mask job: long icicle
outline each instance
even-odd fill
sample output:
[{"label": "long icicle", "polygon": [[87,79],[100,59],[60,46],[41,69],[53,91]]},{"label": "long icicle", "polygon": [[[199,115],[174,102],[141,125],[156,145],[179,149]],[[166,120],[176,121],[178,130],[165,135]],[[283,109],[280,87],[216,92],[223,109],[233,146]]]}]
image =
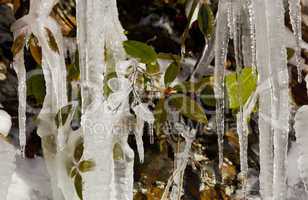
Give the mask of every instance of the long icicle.
[{"label": "long icicle", "polygon": [[[266,89],[260,91],[259,102],[259,121],[258,119],[259,128],[260,168],[260,173],[259,177],[260,185],[260,191],[261,197],[265,200],[271,200],[272,196],[273,174],[273,150],[272,131],[271,122],[263,119],[261,115],[268,116],[266,117],[271,118],[271,111],[272,97],[271,90]],[[255,14],[256,38],[257,47],[256,45],[257,68],[259,76],[258,81],[258,85],[265,84],[269,84],[270,75],[269,50],[269,46],[267,32],[268,27],[267,22],[265,10],[265,0],[257,0],[253,2]]]},{"label": "long icicle", "polygon": [[[17,75],[18,81],[18,97],[19,105],[18,110],[19,130],[19,140],[21,151],[22,156],[25,156],[26,136],[26,106],[27,102],[26,95],[26,71],[24,61],[24,56],[23,47],[16,56],[15,54],[13,65],[15,71]],[[15,38],[19,36],[18,35],[16,36],[15,34]]]},{"label": "long icicle", "polygon": [[301,13],[301,9],[300,0],[288,0],[289,8],[290,19],[296,43],[295,54],[296,62],[298,73],[298,81],[301,82],[302,80],[301,56],[301,49],[300,45],[302,40],[302,36]]},{"label": "long icicle", "polygon": [[215,59],[214,82],[214,90],[216,102],[216,122],[218,139],[219,157],[219,167],[221,167],[223,162],[223,148],[224,124],[224,105],[225,107],[224,98],[225,95],[224,90],[224,86],[225,64],[226,58],[229,38],[228,17],[227,12],[229,8],[229,0],[223,0],[219,2],[218,12],[217,17],[216,28],[215,51]]},{"label": "long icicle", "polygon": [[289,82],[287,62],[286,46],[284,42],[284,36],[280,34],[283,32],[285,27],[283,2],[280,0],[265,1],[265,8],[267,20],[268,36],[269,50],[268,52],[270,56],[270,65],[273,91],[272,108],[272,125],[279,124],[279,126],[274,126],[274,135],[273,139],[274,145],[274,162],[273,191],[273,200],[281,200],[286,199],[286,164],[287,150],[289,126],[289,117],[290,113],[289,106],[289,93],[288,88]]}]

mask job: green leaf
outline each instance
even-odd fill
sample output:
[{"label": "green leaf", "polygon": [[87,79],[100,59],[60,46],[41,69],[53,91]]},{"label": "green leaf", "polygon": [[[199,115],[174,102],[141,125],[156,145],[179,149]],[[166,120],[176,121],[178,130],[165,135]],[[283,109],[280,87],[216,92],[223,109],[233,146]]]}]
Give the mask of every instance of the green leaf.
[{"label": "green leaf", "polygon": [[164,107],[165,105],[165,99],[163,98],[161,98],[155,108],[154,115],[155,119],[155,123],[164,123],[166,121],[167,117],[167,113]]},{"label": "green leaf", "polygon": [[127,54],[133,57],[138,59],[143,63],[148,64],[152,64],[156,63],[157,55],[153,47],[150,46],[142,42],[130,40],[126,40],[128,41],[124,41],[123,44],[125,50]]},{"label": "green leaf", "polygon": [[51,48],[54,52],[59,53],[59,49],[55,38],[53,34],[50,29],[49,29],[45,27],[45,31],[47,32],[48,42],[48,46],[49,44],[50,50]]},{"label": "green leaf", "polygon": [[207,87],[204,87],[200,94],[200,98],[203,104],[207,105],[208,106],[215,107],[216,105],[216,99],[215,99],[213,87],[209,85],[205,86]]},{"label": "green leaf", "polygon": [[201,81],[196,82],[192,82],[186,81],[176,85],[175,87],[174,85],[174,89],[181,93],[200,93],[203,89],[205,87],[212,84],[211,79],[210,77],[205,77],[200,80]]},{"label": "green leaf", "polygon": [[82,178],[79,172],[75,175],[75,177],[74,184],[76,192],[78,196],[81,200],[83,200],[82,190],[83,184]]},{"label": "green leaf", "polygon": [[159,73],[160,72],[160,68],[158,64],[156,63],[150,63],[152,64],[147,64],[146,68],[146,72],[151,75],[154,75]]},{"label": "green leaf", "polygon": [[76,162],[80,161],[83,154],[84,150],[83,140],[81,138],[77,143],[76,147],[75,148],[74,154],[74,158]]},{"label": "green leaf", "polygon": [[198,24],[201,31],[204,35],[205,37],[210,38],[213,33],[214,27],[214,16],[212,11],[209,5],[207,4],[202,4],[199,10],[198,17]]},{"label": "green leaf", "polygon": [[179,65],[175,62],[174,62],[170,64],[165,73],[164,80],[165,85],[166,87],[170,85],[176,78],[180,71],[180,69]]},{"label": "green leaf", "polygon": [[[57,127],[64,125],[67,119],[70,112],[71,112],[72,107],[71,103],[70,105],[67,105],[61,108],[56,115],[55,118],[56,123]],[[58,120],[62,119],[62,123],[61,124],[59,123],[60,121]]]},{"label": "green leaf", "polygon": [[179,110],[180,110],[181,113],[188,118],[196,121],[202,123],[207,124],[207,118],[203,109],[198,103],[191,98],[185,95],[174,95],[170,97],[169,105],[173,106]]},{"label": "green leaf", "polygon": [[85,160],[81,162],[80,161],[79,167],[78,167],[80,171],[84,173],[87,172],[94,170],[94,169],[96,165],[94,161],[92,160]]},{"label": "green leaf", "polygon": [[[242,105],[244,105],[251,94],[255,91],[257,82],[256,76],[255,76],[251,67],[247,67],[243,69],[238,78],[237,77],[236,73],[232,73],[228,75],[225,77],[227,92],[228,93],[229,105],[231,109],[238,109],[242,103]],[[241,85],[238,84],[241,83]]]},{"label": "green leaf", "polygon": [[45,87],[45,83],[44,76],[40,74],[36,75],[34,75],[27,79],[27,95],[29,96],[33,96],[38,104],[42,104],[44,100],[46,92]]}]

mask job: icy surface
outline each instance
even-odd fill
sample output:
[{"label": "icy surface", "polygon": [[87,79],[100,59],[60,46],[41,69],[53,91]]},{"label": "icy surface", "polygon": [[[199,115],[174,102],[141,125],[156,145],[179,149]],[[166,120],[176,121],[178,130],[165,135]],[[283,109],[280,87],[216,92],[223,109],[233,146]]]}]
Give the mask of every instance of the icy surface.
[{"label": "icy surface", "polygon": [[8,189],[12,179],[12,176],[15,170],[16,165],[15,162],[16,149],[12,145],[0,138],[0,160],[1,158],[0,167],[0,195],[2,198],[6,198],[7,196]]}]

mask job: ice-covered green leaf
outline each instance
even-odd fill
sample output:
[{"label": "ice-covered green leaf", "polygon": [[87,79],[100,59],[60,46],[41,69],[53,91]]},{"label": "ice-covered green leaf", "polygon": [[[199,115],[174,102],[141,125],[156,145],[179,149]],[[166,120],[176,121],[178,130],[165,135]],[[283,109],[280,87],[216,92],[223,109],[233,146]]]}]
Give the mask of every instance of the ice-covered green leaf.
[{"label": "ice-covered green leaf", "polygon": [[[239,108],[242,103],[243,106],[251,94],[255,91],[256,87],[257,80],[255,76],[251,67],[247,67],[242,70],[238,78],[236,74],[237,73],[232,73],[226,76],[225,80],[226,82],[227,94],[228,92],[229,105],[231,109],[235,109]],[[241,85],[238,84],[241,83]]]},{"label": "ice-covered green leaf", "polygon": [[78,196],[81,200],[83,200],[82,190],[83,184],[82,178],[79,172],[77,172],[77,173],[74,180],[74,184],[76,192]]},{"label": "ice-covered green leaf", "polygon": [[92,171],[95,167],[96,166],[94,161],[92,160],[83,160],[85,161],[81,161],[78,168],[79,168],[80,171],[84,173],[87,172]]}]

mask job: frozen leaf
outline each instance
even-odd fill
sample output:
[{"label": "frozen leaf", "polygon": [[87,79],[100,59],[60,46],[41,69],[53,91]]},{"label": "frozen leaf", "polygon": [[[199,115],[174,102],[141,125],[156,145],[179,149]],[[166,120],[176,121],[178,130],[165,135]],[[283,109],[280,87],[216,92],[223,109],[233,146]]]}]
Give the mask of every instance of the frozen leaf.
[{"label": "frozen leaf", "polygon": [[130,40],[126,40],[128,41],[124,41],[123,44],[125,50],[127,54],[133,57],[138,59],[143,63],[149,64],[154,63],[156,62],[157,56],[156,52],[155,52],[154,48],[142,42]]},{"label": "frozen leaf", "polygon": [[113,148],[113,159],[116,160],[124,160],[124,153],[120,145],[121,144],[116,143]]},{"label": "frozen leaf", "polygon": [[74,184],[76,192],[78,196],[81,200],[83,200],[82,189],[83,184],[81,175],[79,174],[81,173],[77,173],[75,177]]},{"label": "frozen leaf", "polygon": [[153,114],[149,109],[147,105],[148,104],[142,103],[141,103],[136,106],[132,108],[136,115],[145,121],[149,123],[153,123],[154,121],[154,116]]},{"label": "frozen leaf", "polygon": [[76,146],[74,153],[74,157],[75,161],[78,161],[76,162],[80,161],[81,158],[83,154],[84,148],[83,142],[81,141],[79,141]]},{"label": "frozen leaf", "polygon": [[55,38],[53,34],[50,29],[45,27],[45,29],[47,33],[48,40],[48,44],[50,48],[51,49],[55,52],[59,53],[59,48]]},{"label": "frozen leaf", "polygon": [[[252,93],[256,88],[256,83],[257,81],[253,71],[251,67],[247,67],[242,70],[242,71],[239,77],[238,78],[239,81],[237,81],[236,73],[233,73],[226,76],[226,86],[229,98],[230,106],[230,108],[235,109],[239,108],[241,104],[243,106]],[[242,84],[242,86],[238,87],[238,82]],[[242,88],[240,92],[238,88]],[[240,102],[240,99],[242,99],[243,102]],[[241,98],[239,98],[240,94]]]},{"label": "frozen leaf", "polygon": [[201,32],[203,33],[205,37],[210,38],[213,33],[214,29],[214,18],[213,13],[210,6],[209,5],[204,3],[205,4],[202,4],[199,10],[198,19],[199,29],[200,27]]},{"label": "frozen leaf", "polygon": [[81,161],[78,168],[79,168],[80,171],[84,173],[86,172],[93,171],[95,167],[95,162],[92,160],[83,160],[85,161]]},{"label": "frozen leaf", "polygon": [[24,46],[26,37],[25,33],[21,33],[18,37],[17,36],[13,43],[11,50],[14,56],[20,52]]},{"label": "frozen leaf", "polygon": [[[56,116],[55,115],[55,119],[57,127],[64,125],[67,119],[70,112],[71,112],[72,107],[71,103],[70,105],[65,106],[59,110]],[[61,123],[62,122],[60,125],[60,119],[62,120]]]},{"label": "frozen leaf", "polygon": [[73,178],[77,175],[78,171],[77,168],[73,167],[71,170],[70,175],[71,178]]},{"label": "frozen leaf", "polygon": [[164,80],[165,86],[169,86],[176,78],[180,71],[180,69],[179,65],[175,62],[174,62],[170,64],[165,73]]},{"label": "frozen leaf", "polygon": [[33,58],[36,62],[37,64],[41,65],[42,61],[42,50],[40,46],[39,45],[38,39],[32,34],[29,40],[29,46],[31,54]]},{"label": "frozen leaf", "polygon": [[175,107],[185,116],[193,120],[198,121],[198,122],[207,124],[207,118],[203,109],[196,101],[185,95],[174,95],[170,97],[169,104]]}]

